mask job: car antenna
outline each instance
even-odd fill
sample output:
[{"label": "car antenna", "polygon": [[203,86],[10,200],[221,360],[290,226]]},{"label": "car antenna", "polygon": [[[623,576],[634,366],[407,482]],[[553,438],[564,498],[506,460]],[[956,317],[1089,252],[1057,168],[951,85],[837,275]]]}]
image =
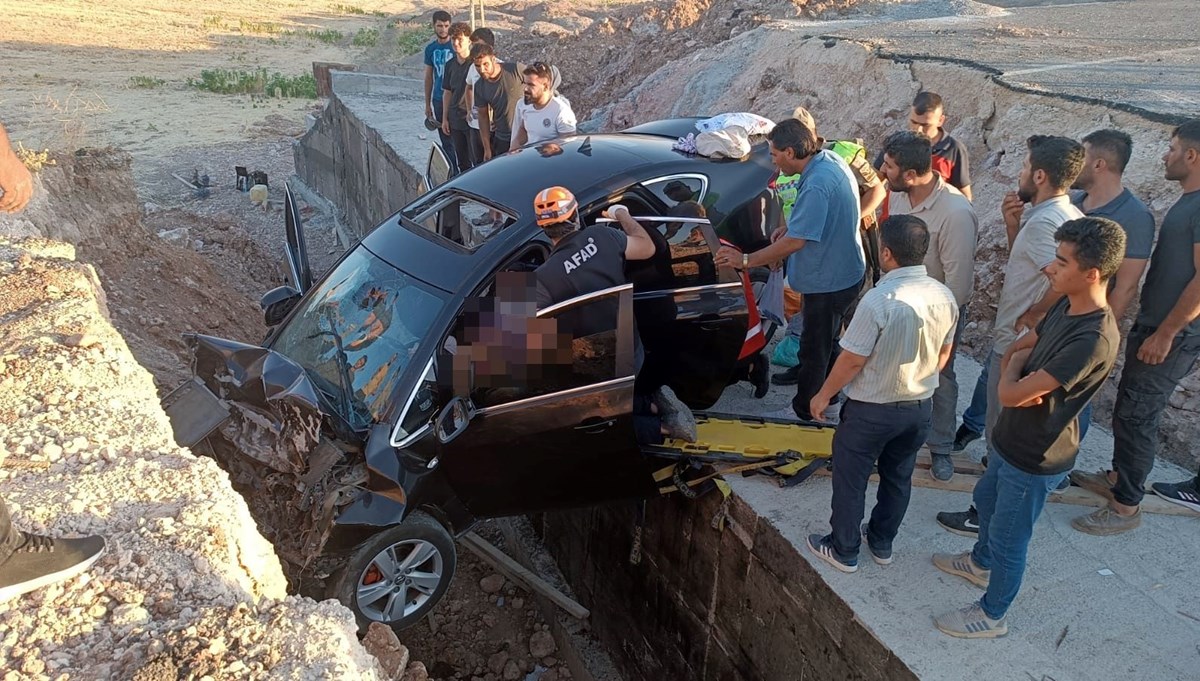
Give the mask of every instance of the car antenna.
[{"label": "car antenna", "polygon": [[590,134],[583,142],[579,147],[578,152],[584,155],[589,157],[591,156],[592,148],[590,141]]}]

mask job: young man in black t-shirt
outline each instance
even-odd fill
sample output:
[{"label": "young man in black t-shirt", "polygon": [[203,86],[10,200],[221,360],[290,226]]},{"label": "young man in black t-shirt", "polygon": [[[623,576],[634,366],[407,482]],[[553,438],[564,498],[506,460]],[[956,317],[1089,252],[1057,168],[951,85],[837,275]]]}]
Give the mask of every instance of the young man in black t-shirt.
[{"label": "young man in black t-shirt", "polygon": [[468,120],[472,103],[468,96],[469,89],[466,79],[472,64],[470,60],[471,43],[470,39],[471,29],[467,23],[458,22],[451,25],[449,33],[450,44],[455,54],[443,67],[443,114],[441,131],[451,139],[452,152],[456,157],[451,161],[455,175],[471,168],[473,164],[471,156]]},{"label": "young man in black t-shirt", "polygon": [[1003,356],[998,393],[1002,407],[993,438],[996,454],[972,493],[979,516],[979,537],[972,551],[961,554],[934,554],[935,567],[988,589],[979,602],[934,618],[939,631],[959,638],[993,638],[1007,634],[1006,612],[1019,591],[1033,528],[1049,495],[1073,467],[1079,446],[1078,415],[1102,385],[1114,365],[1120,340],[1117,324],[1107,303],[1107,282],[1120,267],[1125,249],[1125,231],[1116,223],[1103,218],[1085,217],[1065,222],[1054,235],[1058,245],[1055,261],[1044,269],[1054,291],[1063,295],[1033,331],[1017,339]]}]

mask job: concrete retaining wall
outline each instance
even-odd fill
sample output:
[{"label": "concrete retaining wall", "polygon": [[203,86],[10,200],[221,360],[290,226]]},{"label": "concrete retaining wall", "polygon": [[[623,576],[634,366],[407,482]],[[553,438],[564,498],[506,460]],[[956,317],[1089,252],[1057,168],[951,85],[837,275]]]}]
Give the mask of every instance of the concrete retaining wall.
[{"label": "concrete retaining wall", "polygon": [[419,85],[407,78],[336,71],[331,74],[333,94],[317,122],[296,145],[294,150],[296,174],[306,185],[337,206],[348,232],[342,235],[352,241],[360,238],[419,194],[423,177],[417,169],[423,169],[428,147],[415,132],[423,118]]},{"label": "concrete retaining wall", "polygon": [[[591,610],[592,628],[608,647],[626,678],[707,680],[812,679],[911,681],[918,677],[857,619],[851,608],[774,527],[735,495],[722,512],[720,495],[713,493],[692,502],[675,496],[648,502],[640,565],[629,564],[634,511],[632,505],[547,514],[536,523],[578,599]],[[726,513],[725,530],[714,530],[711,520],[720,513]]]}]

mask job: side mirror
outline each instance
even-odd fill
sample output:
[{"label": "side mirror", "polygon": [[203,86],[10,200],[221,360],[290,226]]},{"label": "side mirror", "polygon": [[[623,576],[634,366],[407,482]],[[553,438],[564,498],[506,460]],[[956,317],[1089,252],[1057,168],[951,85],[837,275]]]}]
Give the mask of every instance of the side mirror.
[{"label": "side mirror", "polygon": [[284,285],[271,290],[261,297],[260,306],[264,313],[264,320],[267,327],[272,327],[282,322],[302,297],[301,293],[293,287]]},{"label": "side mirror", "polygon": [[455,397],[448,403],[438,415],[435,422],[435,429],[439,441],[444,444],[448,443],[465,431],[476,410],[470,400],[460,397]]}]

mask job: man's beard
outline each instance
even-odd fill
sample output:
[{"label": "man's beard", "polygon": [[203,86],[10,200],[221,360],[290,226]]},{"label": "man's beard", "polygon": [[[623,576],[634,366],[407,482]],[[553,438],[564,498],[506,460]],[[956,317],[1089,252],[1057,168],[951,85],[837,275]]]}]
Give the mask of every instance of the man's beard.
[{"label": "man's beard", "polygon": [[1032,192],[1023,187],[1019,187],[1017,193],[1020,200],[1024,203],[1031,203],[1035,197],[1036,191]]}]

